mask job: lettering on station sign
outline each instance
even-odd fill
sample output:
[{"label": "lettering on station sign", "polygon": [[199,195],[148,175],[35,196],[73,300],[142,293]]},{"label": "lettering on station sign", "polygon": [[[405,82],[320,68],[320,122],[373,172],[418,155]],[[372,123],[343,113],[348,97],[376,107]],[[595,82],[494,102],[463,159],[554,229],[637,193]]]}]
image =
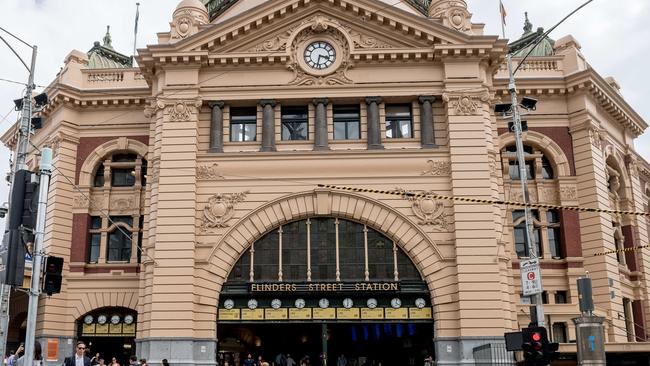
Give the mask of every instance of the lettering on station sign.
[{"label": "lettering on station sign", "polygon": [[325,283],[253,283],[249,284],[249,292],[300,293],[327,292],[395,292],[400,290],[399,283],[395,282],[329,282]]}]

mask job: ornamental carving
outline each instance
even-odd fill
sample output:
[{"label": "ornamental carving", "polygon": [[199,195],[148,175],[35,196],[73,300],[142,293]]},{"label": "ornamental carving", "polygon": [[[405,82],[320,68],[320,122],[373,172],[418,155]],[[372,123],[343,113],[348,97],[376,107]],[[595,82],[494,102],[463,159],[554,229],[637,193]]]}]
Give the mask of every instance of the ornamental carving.
[{"label": "ornamental carving", "polygon": [[440,161],[428,160],[429,168],[426,170],[421,172],[421,175],[442,176],[449,176],[451,173],[451,161]]},{"label": "ornamental carving", "polygon": [[150,118],[156,115],[156,112],[165,108],[165,104],[162,100],[158,100],[154,98],[151,98],[150,101],[149,105],[145,107],[144,112],[145,117]]},{"label": "ornamental carving", "polygon": [[[509,192],[509,200],[515,202],[524,203],[522,191],[520,186],[511,186]],[[529,190],[528,194],[529,198],[528,202],[531,203],[537,203],[538,201],[537,192],[534,190]]]},{"label": "ornamental carving", "polygon": [[211,165],[201,165],[197,167],[197,171],[196,175],[198,180],[210,180],[225,179],[222,173],[217,170],[218,164],[214,163]]},{"label": "ornamental carving", "polygon": [[[290,54],[290,59],[286,67],[294,73],[294,79],[288,84],[295,85],[313,86],[318,85],[342,85],[354,83],[347,75],[347,71],[352,65],[348,43],[345,37],[340,33],[336,27],[330,27],[327,20],[321,16],[317,16],[311,19],[312,25],[299,33],[293,41]],[[302,45],[316,35],[323,35],[332,40],[340,46],[342,54],[336,57],[340,57],[341,62],[338,67],[329,74],[325,75],[312,75],[303,70],[298,61],[303,55],[298,51]]]},{"label": "ornamental carving", "polygon": [[545,187],[541,189],[542,202],[551,203],[557,203],[558,201],[558,192],[555,188],[549,187]]},{"label": "ornamental carving", "polygon": [[49,139],[46,144],[47,145],[51,148],[52,152],[52,156],[53,158],[57,156],[59,152],[60,144],[63,140],[61,136],[57,135],[55,135]]},{"label": "ornamental carving", "polygon": [[174,12],[173,19],[171,23],[171,38],[174,40],[179,40],[184,39],[191,35],[196,34],[199,30],[199,26],[209,23],[207,11],[201,11],[197,9],[185,9]]},{"label": "ornamental carving", "polygon": [[80,194],[73,198],[73,209],[93,209],[97,210],[102,208],[102,198],[90,198],[86,195]]},{"label": "ornamental carving", "polygon": [[438,0],[436,4],[429,9],[429,17],[441,19],[445,26],[461,31],[467,32],[471,31],[471,14],[467,9],[467,3],[463,0]]},{"label": "ornamental carving", "polygon": [[[432,195],[436,195],[436,193],[432,191],[426,191],[424,192],[420,192],[420,196],[416,197],[410,196],[403,196],[408,200],[412,202],[412,210],[414,215],[419,218],[419,225],[431,225],[435,231],[444,232],[450,232],[452,227],[451,215],[446,212],[444,202],[440,200],[436,200],[430,197]],[[407,193],[407,191],[398,187],[396,190],[402,193]]]},{"label": "ornamental carving", "polygon": [[168,106],[169,117],[171,121],[177,121],[175,122],[185,121],[189,121],[191,118],[193,113],[198,113],[198,109],[202,104],[202,100],[195,100],[189,104],[185,101],[175,101],[173,105]]},{"label": "ornamental carving", "polygon": [[626,159],[627,165],[629,172],[630,176],[634,177],[638,177],[639,175],[638,162],[635,156],[631,154],[630,154],[626,156]]},{"label": "ornamental carving", "polygon": [[455,93],[453,92],[443,93],[443,99],[454,112],[457,115],[462,115],[466,116],[479,114],[482,110],[481,106],[482,102],[489,102],[490,96],[487,90],[475,93]]},{"label": "ornamental carving", "polygon": [[134,208],[134,199],[131,197],[127,198],[125,198],[111,199],[110,205],[110,209],[118,212],[123,213]]},{"label": "ornamental carving", "polygon": [[201,227],[204,232],[212,228],[224,228],[229,226],[228,222],[234,215],[234,206],[238,203],[243,202],[249,191],[239,193],[227,194],[219,193],[211,196],[203,211],[204,216],[203,219],[203,223]]},{"label": "ornamental carving", "polygon": [[565,201],[566,200],[570,201],[574,201],[578,199],[577,193],[577,189],[574,187],[560,187],[560,196],[561,200]]},{"label": "ornamental carving", "polygon": [[598,149],[602,149],[602,144],[603,138],[601,132],[599,128],[595,126],[591,126],[589,129],[589,133],[590,139],[591,144]]}]

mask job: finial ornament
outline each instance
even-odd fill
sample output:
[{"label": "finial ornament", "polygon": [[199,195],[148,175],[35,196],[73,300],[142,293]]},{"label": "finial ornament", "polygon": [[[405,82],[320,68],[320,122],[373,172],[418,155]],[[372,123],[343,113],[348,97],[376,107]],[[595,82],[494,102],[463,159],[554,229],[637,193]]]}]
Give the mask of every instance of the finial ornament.
[{"label": "finial ornament", "polygon": [[466,0],[434,0],[430,2],[429,9],[429,17],[441,20],[443,25],[465,33],[471,33],[471,18],[472,14],[468,12]]},{"label": "finial ornament", "polygon": [[524,35],[526,35],[532,32],[533,25],[532,24],[529,20],[528,16],[528,12],[525,12],[525,18],[524,31]]},{"label": "finial ornament", "polygon": [[107,30],[105,35],[103,38],[103,46],[110,49],[113,49],[112,44],[112,42],[110,34],[110,25],[107,25]]}]

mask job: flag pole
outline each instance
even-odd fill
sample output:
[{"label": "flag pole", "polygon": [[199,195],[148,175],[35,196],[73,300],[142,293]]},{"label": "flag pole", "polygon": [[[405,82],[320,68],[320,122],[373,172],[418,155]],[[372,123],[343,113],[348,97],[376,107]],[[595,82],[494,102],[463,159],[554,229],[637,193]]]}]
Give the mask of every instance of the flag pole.
[{"label": "flag pole", "polygon": [[135,17],[134,36],[133,55],[133,61],[135,65],[136,50],[137,44],[138,20],[139,22],[139,10],[140,2],[136,3],[136,13]]}]

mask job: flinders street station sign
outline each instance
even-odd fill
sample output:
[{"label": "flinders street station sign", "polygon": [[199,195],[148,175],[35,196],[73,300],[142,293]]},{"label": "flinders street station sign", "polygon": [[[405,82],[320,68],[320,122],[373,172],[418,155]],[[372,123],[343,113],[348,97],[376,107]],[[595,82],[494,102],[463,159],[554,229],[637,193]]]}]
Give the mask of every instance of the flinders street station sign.
[{"label": "flinders street station sign", "polygon": [[249,284],[249,291],[253,293],[273,292],[274,293],[309,293],[332,292],[395,292],[400,290],[399,283],[395,282],[323,282],[321,283],[253,283]]}]

